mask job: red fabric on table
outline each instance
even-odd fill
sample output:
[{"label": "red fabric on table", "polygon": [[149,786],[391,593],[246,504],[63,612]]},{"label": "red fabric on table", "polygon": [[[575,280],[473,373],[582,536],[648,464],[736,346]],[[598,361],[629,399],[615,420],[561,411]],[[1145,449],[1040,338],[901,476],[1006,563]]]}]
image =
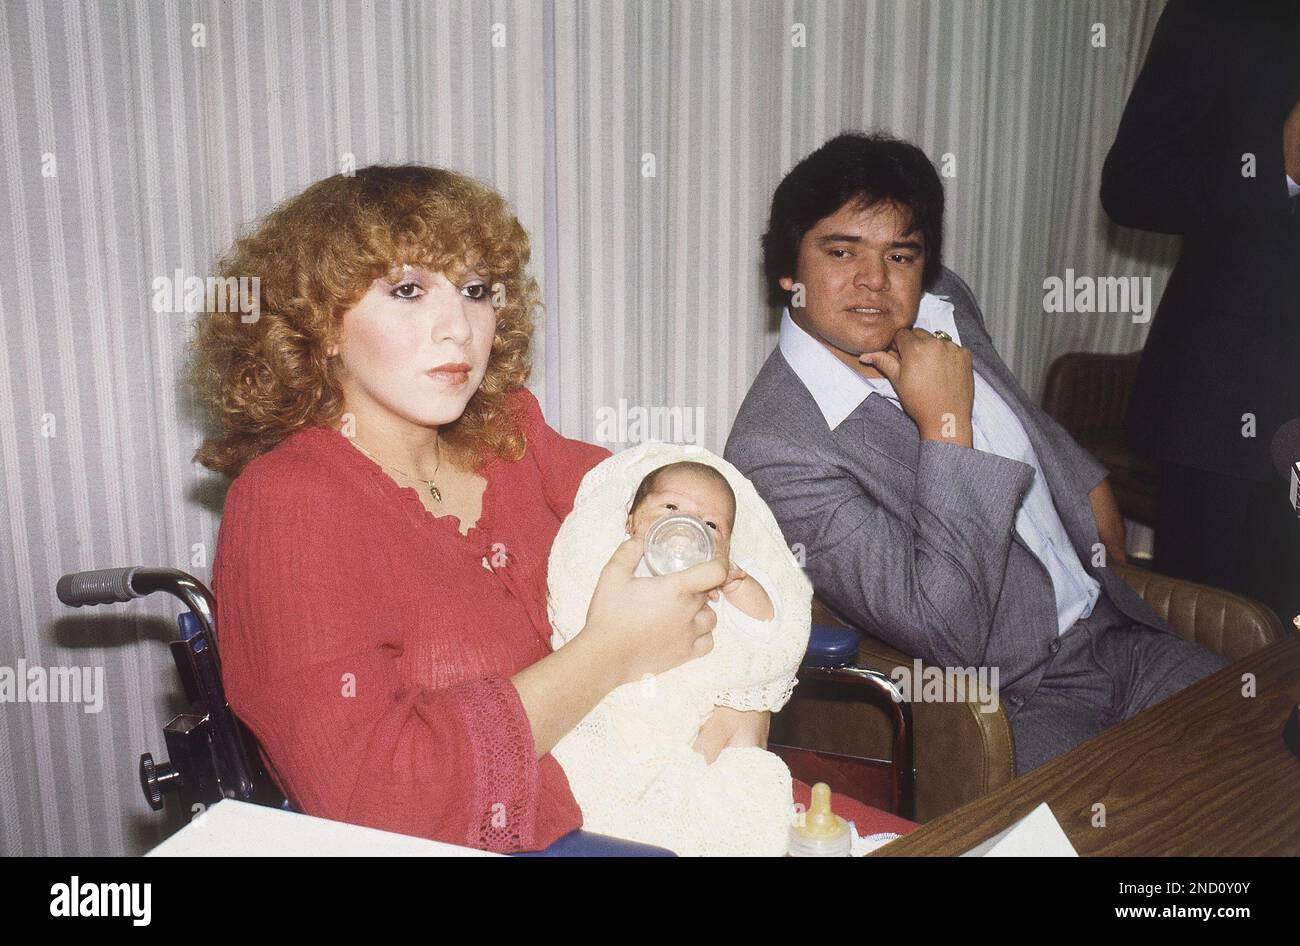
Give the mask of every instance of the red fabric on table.
[{"label": "red fabric on table", "polygon": [[[849,796],[837,793],[833,784],[831,806],[834,813],[848,821],[854,822],[859,835],[864,836],[877,833],[890,832],[904,835],[918,828],[919,824],[888,812],[867,805]],[[811,802],[811,786],[796,779],[794,783],[794,802],[807,808]]]}]

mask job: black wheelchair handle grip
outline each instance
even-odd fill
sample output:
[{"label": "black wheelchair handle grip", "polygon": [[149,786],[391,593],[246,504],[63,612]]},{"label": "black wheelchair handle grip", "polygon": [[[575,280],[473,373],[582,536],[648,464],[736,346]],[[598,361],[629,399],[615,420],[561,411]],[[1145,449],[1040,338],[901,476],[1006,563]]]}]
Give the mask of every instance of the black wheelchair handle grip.
[{"label": "black wheelchair handle grip", "polygon": [[63,575],[56,584],[56,596],[63,604],[75,607],[125,602],[142,595],[134,591],[131,584],[134,575],[141,567],[133,567],[93,570]]}]

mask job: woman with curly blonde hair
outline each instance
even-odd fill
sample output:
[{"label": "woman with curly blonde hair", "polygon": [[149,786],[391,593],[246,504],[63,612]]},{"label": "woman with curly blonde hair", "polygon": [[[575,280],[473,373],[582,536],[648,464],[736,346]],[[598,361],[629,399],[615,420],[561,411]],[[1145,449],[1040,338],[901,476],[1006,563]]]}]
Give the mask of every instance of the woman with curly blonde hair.
[{"label": "woman with curly blonde hair", "polygon": [[214,566],[225,680],[231,706],[259,741],[268,770],[298,809],[318,816],[498,851],[540,849],[581,824],[581,815],[550,748],[617,685],[671,668],[710,649],[715,617],[707,602],[729,576],[716,559],[671,577],[633,579],[641,540],[625,542],[602,572],[584,631],[574,644],[552,653],[545,601],[547,554],[583,476],[609,451],[562,437],[547,425],[525,382],[537,287],[527,273],[529,239],[498,194],[460,173],[420,166],[373,167],[322,180],[276,209],[222,261],[221,276],[257,278],[257,317],[206,311],[194,342],[193,379],[215,429],[195,458],[234,479],[226,500]]}]

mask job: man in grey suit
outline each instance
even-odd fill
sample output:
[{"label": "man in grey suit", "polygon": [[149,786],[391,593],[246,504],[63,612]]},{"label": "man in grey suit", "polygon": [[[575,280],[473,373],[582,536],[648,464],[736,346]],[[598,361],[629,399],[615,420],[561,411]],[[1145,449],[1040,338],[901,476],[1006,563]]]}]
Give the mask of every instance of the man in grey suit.
[{"label": "man in grey suit", "polygon": [[751,479],[803,560],[817,594],[840,618],[937,667],[995,668],[1014,739],[1017,771],[1023,773],[1227,664],[1226,659],[1180,638],[1106,564],[1123,558],[1123,526],[1102,466],[1029,399],[993,348],[978,307],[967,285],[940,265],[944,190],[933,167],[918,147],[883,136],[846,134],[831,140],[796,166],[777,188],[763,248],[771,302],[785,306],[778,347],[766,361],[739,410],[724,456]]}]

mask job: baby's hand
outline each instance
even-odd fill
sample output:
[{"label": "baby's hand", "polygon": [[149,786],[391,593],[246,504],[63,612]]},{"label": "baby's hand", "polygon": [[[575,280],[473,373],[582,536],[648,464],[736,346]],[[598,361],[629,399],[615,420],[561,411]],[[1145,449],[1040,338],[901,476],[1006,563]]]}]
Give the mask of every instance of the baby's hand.
[{"label": "baby's hand", "polygon": [[767,711],[743,711],[724,706],[716,706],[701,728],[693,745],[694,751],[702,755],[711,766],[725,747],[748,747],[767,748],[771,714]]},{"label": "baby's hand", "polygon": [[732,564],[727,579],[722,586],[722,590],[732,604],[744,614],[761,621],[767,621],[773,619],[775,615],[770,598],[758,580]]},{"label": "baby's hand", "polygon": [[732,594],[740,587],[748,576],[744,571],[730,562],[726,580],[719,588],[711,590],[708,595],[710,600],[718,601],[719,593]]},{"label": "baby's hand", "polygon": [[722,594],[732,594],[737,591],[743,582],[749,577],[747,572],[741,569],[733,563],[730,567],[728,572],[727,579],[721,587]]}]

